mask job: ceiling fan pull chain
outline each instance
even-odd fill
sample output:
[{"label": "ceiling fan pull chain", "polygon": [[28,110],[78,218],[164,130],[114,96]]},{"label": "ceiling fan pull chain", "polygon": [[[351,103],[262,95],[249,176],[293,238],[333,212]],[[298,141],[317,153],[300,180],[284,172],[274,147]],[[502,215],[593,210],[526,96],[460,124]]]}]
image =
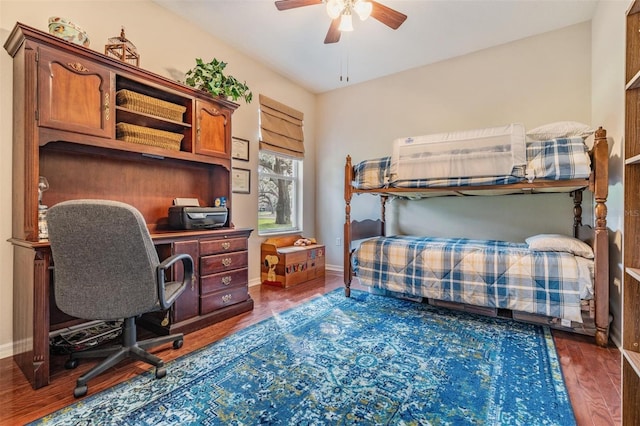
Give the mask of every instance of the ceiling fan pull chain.
[{"label": "ceiling fan pull chain", "polygon": [[350,38],[348,34],[347,34],[345,46],[346,46],[346,81],[349,82],[349,60],[350,42]]},{"label": "ceiling fan pull chain", "polygon": [[349,53],[347,50],[346,65],[346,81],[349,82]]},{"label": "ceiling fan pull chain", "polygon": [[[346,72],[346,82],[349,82],[349,39],[350,38],[346,37],[347,41],[343,45],[342,50],[340,54],[340,74],[339,81],[343,82],[343,70],[347,71]],[[346,68],[342,61],[346,62]]]},{"label": "ceiling fan pull chain", "polygon": [[[347,53],[346,62],[346,82],[349,82],[349,58]],[[342,81],[342,77],[341,75],[341,79]]]}]

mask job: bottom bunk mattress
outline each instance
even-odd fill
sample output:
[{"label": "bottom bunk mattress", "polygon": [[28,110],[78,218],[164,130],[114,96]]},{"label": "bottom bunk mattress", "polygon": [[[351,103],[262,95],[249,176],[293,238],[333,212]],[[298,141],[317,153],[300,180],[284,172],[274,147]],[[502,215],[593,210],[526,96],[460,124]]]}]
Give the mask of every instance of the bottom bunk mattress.
[{"label": "bottom bunk mattress", "polygon": [[521,311],[580,322],[582,318],[580,306],[581,298],[587,298],[591,292],[588,287],[592,284],[591,275],[579,260],[593,264],[592,260],[581,258],[565,252],[531,250],[527,244],[489,240],[404,236],[374,238],[362,242],[352,257],[353,269],[362,284],[404,294],[480,306]]}]

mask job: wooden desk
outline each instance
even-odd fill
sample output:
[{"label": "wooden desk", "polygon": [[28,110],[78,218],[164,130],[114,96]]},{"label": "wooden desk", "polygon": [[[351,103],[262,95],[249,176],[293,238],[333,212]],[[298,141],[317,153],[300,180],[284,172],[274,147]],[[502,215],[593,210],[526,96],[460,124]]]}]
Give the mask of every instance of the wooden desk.
[{"label": "wooden desk", "polygon": [[[182,294],[169,311],[147,314],[139,323],[159,333],[189,332],[253,309],[253,301],[248,293],[248,262],[247,241],[252,229],[224,229],[213,231],[175,232],[151,235],[161,258],[176,253],[189,253],[194,259],[196,278],[194,285]],[[85,322],[62,313],[56,308],[53,291],[53,263],[48,242],[31,243],[24,241],[10,240],[14,247],[15,270],[14,283],[14,359],[35,389],[49,384],[50,370],[49,332]],[[212,249],[220,259],[232,259],[214,271],[213,277],[223,283],[218,287],[211,284],[212,275],[199,270],[199,265],[203,263],[203,259],[210,258]],[[171,279],[182,279],[181,264],[173,270]]]},{"label": "wooden desk", "polygon": [[[35,389],[49,383],[49,331],[79,321],[56,311],[51,290],[53,264],[48,243],[39,241],[38,228],[39,199],[38,184],[40,175],[47,178],[50,188],[42,194],[42,204],[50,206],[71,199],[107,199],[131,204],[141,212],[153,236],[160,258],[176,253],[190,253],[204,276],[182,294],[168,313],[145,316],[141,322],[159,332],[189,331],[253,308],[253,302],[248,294],[247,240],[252,229],[234,229],[231,193],[231,116],[239,104],[206,93],[17,22],[3,47],[13,59],[13,83],[12,242],[14,249],[14,317],[13,323],[14,358]],[[215,231],[181,232],[162,231],[168,229],[168,209],[175,197],[196,198],[201,206],[213,206],[217,197],[226,197],[228,214],[224,228]],[[156,146],[145,138],[128,139],[117,130],[119,123],[140,126],[153,133],[163,130],[181,138],[180,146],[174,149]],[[185,110],[181,117],[169,117],[155,110],[131,108],[117,96],[126,90],[145,97],[170,103]],[[96,256],[100,255],[100,241],[95,241]],[[216,259],[226,259],[223,265],[216,265]]]}]

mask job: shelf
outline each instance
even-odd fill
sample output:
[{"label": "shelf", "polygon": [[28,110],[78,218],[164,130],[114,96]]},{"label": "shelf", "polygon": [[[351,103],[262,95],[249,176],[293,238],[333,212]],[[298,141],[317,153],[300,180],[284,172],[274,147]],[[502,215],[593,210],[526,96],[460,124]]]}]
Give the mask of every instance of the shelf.
[{"label": "shelf", "polygon": [[638,71],[630,80],[627,84],[625,88],[626,90],[630,90],[639,88],[640,86],[640,71]]},{"label": "shelf", "polygon": [[121,75],[116,75],[116,91],[124,89],[148,96],[161,99],[178,105],[188,106],[191,101],[191,96],[176,92],[163,85],[159,86],[147,81],[135,79],[130,76],[125,77]]},{"label": "shelf", "polygon": [[625,269],[626,273],[633,277],[635,280],[640,281],[640,269],[638,268],[632,268],[628,267],[626,268]]},{"label": "shelf", "polygon": [[640,353],[628,350],[623,350],[623,355],[626,360],[630,364],[637,375],[640,376]]},{"label": "shelf", "polygon": [[123,154],[140,154],[144,157],[151,158],[159,160],[170,159],[185,161],[191,163],[197,163],[211,165],[219,165],[230,171],[230,159],[197,154],[184,151],[176,151],[112,139],[106,140],[98,140],[95,138],[85,137],[81,140],[75,140],[70,142],[64,141],[51,141],[41,144],[42,147],[47,146],[51,149],[59,149],[71,152],[80,152],[100,154],[104,154],[108,150],[114,150],[119,151]]},{"label": "shelf", "polygon": [[634,156],[629,158],[625,160],[625,165],[629,165],[640,164],[640,155],[636,155]]},{"label": "shelf", "polygon": [[193,127],[188,123],[180,122],[162,118],[156,116],[135,111],[120,106],[116,106],[118,121],[161,130],[177,132],[183,132],[184,130]]}]

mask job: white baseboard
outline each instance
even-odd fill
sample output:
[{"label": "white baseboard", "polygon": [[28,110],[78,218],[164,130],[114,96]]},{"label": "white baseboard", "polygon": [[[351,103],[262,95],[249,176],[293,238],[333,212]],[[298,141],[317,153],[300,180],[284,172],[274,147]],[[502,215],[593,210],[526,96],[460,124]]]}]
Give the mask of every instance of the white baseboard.
[{"label": "white baseboard", "polygon": [[[326,265],[325,268],[326,271],[337,272],[342,273],[343,269],[341,265]],[[251,280],[249,280],[248,285],[250,287],[257,286],[262,284],[261,278],[259,277]]]},{"label": "white baseboard", "polygon": [[13,356],[13,342],[11,342],[0,345],[0,359],[8,358]]},{"label": "white baseboard", "polygon": [[621,341],[622,341],[621,336],[619,330],[616,329],[612,327],[610,327],[610,331],[609,329],[610,334],[609,336],[614,345],[620,350],[622,350],[622,346]]}]

